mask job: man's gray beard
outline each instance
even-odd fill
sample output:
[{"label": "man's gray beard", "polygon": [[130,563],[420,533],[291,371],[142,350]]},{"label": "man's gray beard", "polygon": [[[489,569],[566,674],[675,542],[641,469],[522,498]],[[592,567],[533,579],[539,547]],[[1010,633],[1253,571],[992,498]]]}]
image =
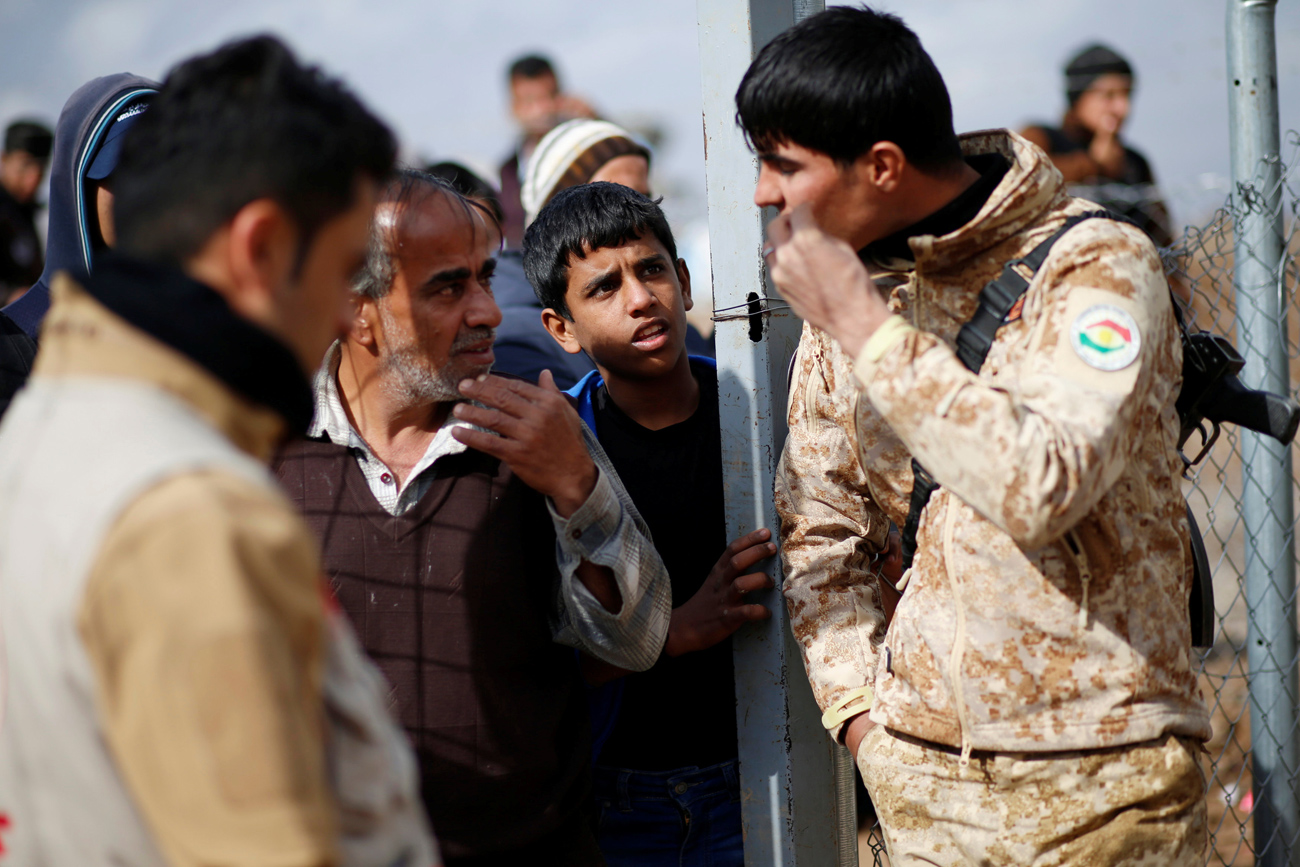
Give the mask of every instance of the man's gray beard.
[{"label": "man's gray beard", "polygon": [[[381,362],[381,371],[387,388],[407,407],[462,400],[458,387],[461,381],[487,373],[491,366],[475,365],[457,365],[454,352],[469,345],[494,337],[496,331],[488,326],[463,330],[454,341],[448,363],[440,369],[434,370],[416,342],[412,340],[388,350]],[[394,334],[394,322],[381,312],[385,319],[385,332],[390,335]]]}]

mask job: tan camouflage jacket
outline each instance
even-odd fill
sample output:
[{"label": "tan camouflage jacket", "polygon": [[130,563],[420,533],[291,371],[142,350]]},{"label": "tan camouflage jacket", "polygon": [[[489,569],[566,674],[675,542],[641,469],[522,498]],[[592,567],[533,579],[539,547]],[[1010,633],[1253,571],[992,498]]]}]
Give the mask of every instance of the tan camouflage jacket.
[{"label": "tan camouflage jacket", "polygon": [[[1049,751],[1097,748],[1143,741],[1168,732],[1207,739],[1210,725],[1192,669],[1188,608],[1191,562],[1176,443],[1181,347],[1161,264],[1151,243],[1139,230],[1104,218],[1084,221],[1061,238],[1029,287],[1020,316],[1002,327],[978,377],[967,370],[953,352],[956,335],[976,310],[979,291],[1011,260],[1027,253],[1071,216],[1097,207],[1066,195],[1060,175],[1041,151],[1014,133],[995,131],[962,136],[965,154],[1001,152],[1013,165],[972,223],[949,235],[912,237],[915,270],[895,275],[889,303],[896,314],[852,360],[824,333],[805,326],[791,385],[787,439],[776,482],[788,608],[815,694],[823,709],[839,708],[862,685],[875,688],[871,720],[916,737],[969,750]],[[907,515],[914,455],[941,484],[921,516],[917,554],[887,634],[869,555],[881,547],[891,521],[902,528]]]}]

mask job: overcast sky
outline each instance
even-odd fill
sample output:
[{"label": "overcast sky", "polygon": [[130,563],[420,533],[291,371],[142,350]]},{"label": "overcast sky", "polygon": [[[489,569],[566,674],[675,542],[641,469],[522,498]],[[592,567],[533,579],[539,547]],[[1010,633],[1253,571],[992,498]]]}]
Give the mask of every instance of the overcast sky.
[{"label": "overcast sky", "polygon": [[[408,155],[470,157],[494,166],[512,147],[502,71],[510,59],[525,51],[541,50],[556,58],[567,88],[586,97],[613,120],[649,120],[668,131],[656,165],[659,185],[670,193],[672,211],[685,218],[704,206],[698,49],[694,0],[495,0],[221,0],[0,0],[0,121],[22,112],[54,120],[70,92],[92,76],[125,70],[160,78],[174,61],[238,35],[269,31],[284,37],[306,57],[341,75],[397,129]],[[1134,116],[1126,132],[1130,143],[1147,153],[1181,220],[1200,218],[1210,203],[1223,200],[1228,164],[1223,0],[881,0],[882,7],[898,13],[916,29],[949,83],[959,130],[1056,120],[1064,106],[1060,68],[1071,52],[1093,39],[1108,42],[1131,58],[1139,79]],[[1283,2],[1277,11],[1283,129],[1300,128],[1300,8]]]}]

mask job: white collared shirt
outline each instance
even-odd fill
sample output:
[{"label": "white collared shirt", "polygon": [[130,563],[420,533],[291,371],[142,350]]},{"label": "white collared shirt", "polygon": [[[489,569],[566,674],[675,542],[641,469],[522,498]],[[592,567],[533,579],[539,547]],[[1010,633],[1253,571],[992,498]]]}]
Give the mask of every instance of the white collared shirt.
[{"label": "white collared shirt", "polygon": [[433,480],[433,475],[425,472],[441,458],[464,452],[467,447],[453,436],[452,431],[458,428],[474,426],[452,416],[438,429],[419,462],[414,466],[405,480],[399,484],[397,476],[377,457],[352,425],[343,406],[337,387],[337,372],[340,354],[339,344],[335,343],[330,349],[314,380],[315,412],[309,431],[311,438],[326,436],[337,445],[343,445],[352,450],[373,495],[387,512],[395,516],[403,514],[421,499]]}]

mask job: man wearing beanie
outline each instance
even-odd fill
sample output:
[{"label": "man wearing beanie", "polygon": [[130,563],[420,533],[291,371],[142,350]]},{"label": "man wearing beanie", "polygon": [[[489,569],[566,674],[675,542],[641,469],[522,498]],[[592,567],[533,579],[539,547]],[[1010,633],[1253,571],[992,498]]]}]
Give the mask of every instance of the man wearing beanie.
[{"label": "man wearing beanie", "polygon": [[1136,222],[1161,248],[1174,242],[1167,208],[1158,190],[1149,164],[1143,155],[1121,142],[1120,132],[1130,112],[1135,75],[1128,61],[1108,46],[1094,44],[1080,51],[1065,67],[1068,107],[1059,129],[1042,124],[1023,129],[1022,136],[1045,150],[1075,195],[1095,202]]}]

